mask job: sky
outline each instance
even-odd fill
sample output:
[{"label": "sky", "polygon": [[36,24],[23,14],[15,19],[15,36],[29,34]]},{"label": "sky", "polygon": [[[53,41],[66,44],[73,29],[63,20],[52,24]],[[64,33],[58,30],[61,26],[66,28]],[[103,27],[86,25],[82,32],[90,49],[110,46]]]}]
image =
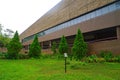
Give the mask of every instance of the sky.
[{"label": "sky", "polygon": [[24,30],[25,30],[36,21],[49,10],[53,7],[59,2],[62,0],[0,0],[0,24],[2,24],[2,25],[6,30],[6,28],[9,29],[13,30],[15,33],[16,29],[20,35]]}]

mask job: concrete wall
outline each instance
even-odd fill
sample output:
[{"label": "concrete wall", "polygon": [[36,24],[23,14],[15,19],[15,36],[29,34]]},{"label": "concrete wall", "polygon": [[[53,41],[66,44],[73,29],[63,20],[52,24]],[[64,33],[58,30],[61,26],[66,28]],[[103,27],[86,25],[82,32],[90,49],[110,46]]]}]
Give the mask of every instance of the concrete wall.
[{"label": "concrete wall", "polygon": [[89,43],[89,49],[90,53],[100,53],[100,51],[110,51],[114,53],[115,55],[120,54],[120,40],[111,40],[109,41],[103,41],[99,42]]}]

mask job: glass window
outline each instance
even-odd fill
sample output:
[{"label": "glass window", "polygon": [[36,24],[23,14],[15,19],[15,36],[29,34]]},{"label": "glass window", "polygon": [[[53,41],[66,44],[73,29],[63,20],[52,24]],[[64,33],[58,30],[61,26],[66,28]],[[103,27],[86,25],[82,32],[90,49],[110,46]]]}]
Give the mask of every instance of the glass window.
[{"label": "glass window", "polygon": [[63,23],[63,28],[65,28],[65,23]]},{"label": "glass window", "polygon": [[55,31],[55,27],[53,27],[52,30],[53,33]]},{"label": "glass window", "polygon": [[75,23],[75,19],[71,20],[73,21],[73,26]]},{"label": "glass window", "polygon": [[43,31],[46,33],[44,34],[49,34],[50,29]]},{"label": "glass window", "polygon": [[71,21],[70,19],[69,24],[71,27]]},{"label": "glass window", "polygon": [[54,28],[54,32],[55,31],[58,29],[56,27],[52,27]]},{"label": "glass window", "polygon": [[73,26],[75,24],[75,20],[73,18],[72,22]]},{"label": "glass window", "polygon": [[94,18],[96,16],[95,13],[96,12],[91,12],[90,14],[89,12],[90,18]]},{"label": "glass window", "polygon": [[42,35],[45,35],[45,32],[43,30]]},{"label": "glass window", "polygon": [[79,23],[79,16],[77,19],[77,23]]},{"label": "glass window", "polygon": [[63,27],[63,24],[62,23],[60,29],[64,28]]},{"label": "glass window", "polygon": [[51,33],[51,29],[49,29],[44,32],[47,34]]},{"label": "glass window", "polygon": [[89,20],[90,18],[90,14],[86,14],[86,20]]},{"label": "glass window", "polygon": [[82,18],[80,16],[78,19],[79,24],[81,21],[82,23]]},{"label": "glass window", "polygon": [[64,23],[64,28],[68,27],[67,26],[67,22]]},{"label": "glass window", "polygon": [[51,29],[48,29],[46,34],[47,34],[51,33]]},{"label": "glass window", "polygon": [[120,9],[120,1],[116,3],[117,10],[118,9]]},{"label": "glass window", "polygon": [[69,21],[65,23],[67,23],[67,27],[71,26],[70,25],[69,22]]},{"label": "glass window", "polygon": [[73,20],[70,21],[72,27],[73,24]]},{"label": "glass window", "polygon": [[39,38],[41,36],[41,32],[39,32],[38,35]]},{"label": "glass window", "polygon": [[78,24],[78,18],[74,19],[76,20],[76,24]]},{"label": "glass window", "polygon": [[61,28],[61,24],[57,26],[57,29],[60,30]]},{"label": "glass window", "polygon": [[86,20],[86,17],[84,16],[81,17],[82,19],[81,23],[82,22]]},{"label": "glass window", "polygon": [[101,14],[101,9],[96,11],[96,16],[100,16]]},{"label": "glass window", "polygon": [[63,27],[63,24],[62,23],[60,29],[64,28]]},{"label": "glass window", "polygon": [[75,20],[75,24],[79,23],[77,22],[77,18],[75,19],[73,20]]},{"label": "glass window", "polygon": [[107,7],[101,9],[103,15],[104,14],[105,14],[109,12],[109,8]]},{"label": "glass window", "polygon": [[109,10],[109,12],[111,12],[115,10],[116,9],[116,5],[115,4],[111,4],[113,5],[108,6]]}]

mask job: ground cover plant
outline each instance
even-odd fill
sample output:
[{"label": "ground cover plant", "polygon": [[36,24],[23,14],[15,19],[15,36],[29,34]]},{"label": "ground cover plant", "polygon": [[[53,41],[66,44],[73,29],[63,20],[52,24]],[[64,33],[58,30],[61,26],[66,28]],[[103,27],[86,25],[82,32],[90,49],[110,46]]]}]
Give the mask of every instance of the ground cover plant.
[{"label": "ground cover plant", "polygon": [[54,59],[46,58],[44,59],[33,59],[15,60],[0,60],[0,80],[120,80],[120,76],[119,78],[120,72],[120,63],[111,63],[107,62],[103,63],[89,63],[74,61],[67,61],[70,63],[67,66],[67,73],[64,73],[64,58],[62,59]]}]

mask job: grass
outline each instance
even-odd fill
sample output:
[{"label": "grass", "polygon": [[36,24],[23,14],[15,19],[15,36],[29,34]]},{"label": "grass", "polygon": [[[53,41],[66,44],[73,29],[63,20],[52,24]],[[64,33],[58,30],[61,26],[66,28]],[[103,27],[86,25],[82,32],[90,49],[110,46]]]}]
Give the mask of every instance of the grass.
[{"label": "grass", "polygon": [[78,65],[80,66],[76,69],[70,67],[79,63],[74,61],[73,61],[68,65],[67,66],[67,73],[64,73],[64,60],[48,59],[39,59],[37,60],[33,59],[30,59],[26,60],[0,60],[0,80],[120,80],[120,63],[90,63],[83,65]]}]

